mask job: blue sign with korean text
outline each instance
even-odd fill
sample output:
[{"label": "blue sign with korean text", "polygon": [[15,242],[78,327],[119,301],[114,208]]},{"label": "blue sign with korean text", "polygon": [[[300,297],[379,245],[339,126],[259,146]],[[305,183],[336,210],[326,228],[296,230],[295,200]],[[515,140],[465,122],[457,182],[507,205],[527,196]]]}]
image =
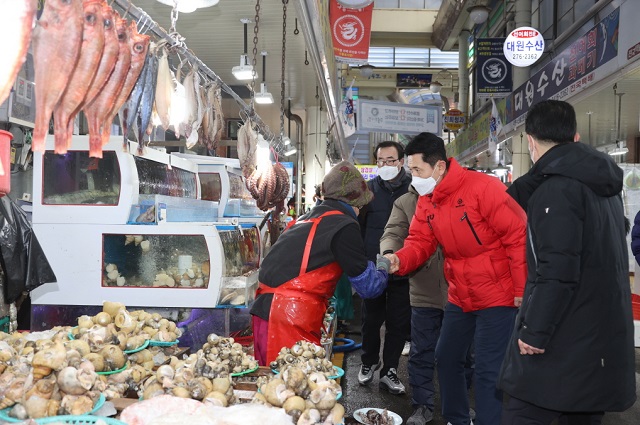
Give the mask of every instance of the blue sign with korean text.
[{"label": "blue sign with korean text", "polygon": [[563,99],[581,87],[593,82],[595,70],[617,56],[618,51],[619,7],[610,14],[553,59],[526,82],[506,98],[506,106],[507,122],[517,121],[517,124],[523,120],[526,113],[532,105],[547,99]]},{"label": "blue sign with korean text", "polygon": [[477,40],[476,55],[476,90],[478,98],[497,97],[503,97],[511,93],[513,87],[511,66],[506,59],[503,50],[504,38],[482,38]]}]

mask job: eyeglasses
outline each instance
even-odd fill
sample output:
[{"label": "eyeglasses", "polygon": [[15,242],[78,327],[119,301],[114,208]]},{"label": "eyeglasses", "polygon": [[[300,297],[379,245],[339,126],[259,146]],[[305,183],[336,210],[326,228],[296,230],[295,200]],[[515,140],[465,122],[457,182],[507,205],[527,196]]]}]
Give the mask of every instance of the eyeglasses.
[{"label": "eyeglasses", "polygon": [[394,164],[400,160],[398,159],[389,159],[385,160],[379,160],[376,162],[379,168],[385,165],[390,166],[396,165]]}]

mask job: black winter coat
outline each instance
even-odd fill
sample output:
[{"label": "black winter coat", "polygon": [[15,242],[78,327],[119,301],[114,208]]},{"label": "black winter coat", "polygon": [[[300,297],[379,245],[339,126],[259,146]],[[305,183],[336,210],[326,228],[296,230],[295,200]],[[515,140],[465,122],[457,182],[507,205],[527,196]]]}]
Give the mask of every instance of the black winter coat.
[{"label": "black winter coat", "polygon": [[[622,187],[622,171],[609,156],[581,143],[557,145],[545,153],[520,183],[516,180],[508,192],[519,194],[529,189],[530,196],[519,197],[529,201],[523,205],[528,215],[527,256],[528,276],[524,297],[502,367],[498,386],[512,396],[544,408],[563,412],[582,411],[622,411],[633,405],[636,397],[635,390],[634,326],[632,317],[628,259],[623,206],[620,194]],[[545,350],[544,354],[520,355],[517,340]]]}]

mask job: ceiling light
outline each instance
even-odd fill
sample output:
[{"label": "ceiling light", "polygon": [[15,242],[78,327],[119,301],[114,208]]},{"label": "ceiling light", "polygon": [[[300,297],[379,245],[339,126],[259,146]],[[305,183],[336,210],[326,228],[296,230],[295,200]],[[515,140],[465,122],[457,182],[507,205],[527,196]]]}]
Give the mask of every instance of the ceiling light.
[{"label": "ceiling light", "polygon": [[254,94],[254,101],[259,104],[272,104],[274,101],[272,94],[267,91],[265,79],[266,77],[266,70],[265,72],[266,64],[266,58],[267,52],[263,50],[262,54],[263,58],[263,80],[260,86],[260,92]]},{"label": "ceiling light", "polygon": [[272,94],[267,91],[264,81],[261,85],[260,92],[254,94],[254,101],[259,104],[272,104],[274,101]]},{"label": "ceiling light", "polygon": [[629,150],[625,147],[617,147],[607,153],[612,156],[617,156],[627,154]]},{"label": "ceiling light", "polygon": [[430,84],[429,88],[432,93],[440,93],[440,92],[442,88],[442,84],[437,81],[432,81]]},{"label": "ceiling light", "polygon": [[190,13],[194,11],[199,8],[204,8],[213,6],[219,3],[219,0],[157,0],[161,3],[172,7],[177,4],[177,8],[178,12],[185,13]]},{"label": "ceiling light", "polygon": [[362,77],[369,78],[373,75],[374,67],[369,64],[365,64],[359,67],[360,74]]},{"label": "ceiling light", "polygon": [[291,147],[290,149],[284,152],[285,157],[286,156],[289,156],[294,154],[297,153],[297,149],[295,147]]},{"label": "ceiling light", "polygon": [[491,11],[489,7],[482,5],[476,5],[467,9],[469,13],[470,18],[475,25],[480,25],[486,22],[488,18]]},{"label": "ceiling light", "polygon": [[232,68],[232,72],[235,78],[239,80],[251,80],[253,77],[253,69],[252,65],[248,65],[246,59],[247,57],[244,53],[240,58],[240,65]]},{"label": "ceiling light", "polygon": [[251,20],[244,18],[240,20],[244,25],[244,53],[240,57],[240,65],[232,68],[232,72],[234,76],[237,80],[250,80],[254,78],[254,71],[253,66],[248,64],[247,57],[247,25]]}]

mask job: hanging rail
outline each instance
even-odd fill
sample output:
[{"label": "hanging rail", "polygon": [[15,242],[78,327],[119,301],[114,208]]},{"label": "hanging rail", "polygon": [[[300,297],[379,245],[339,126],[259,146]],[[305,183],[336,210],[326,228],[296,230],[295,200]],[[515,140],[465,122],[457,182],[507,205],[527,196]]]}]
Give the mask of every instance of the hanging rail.
[{"label": "hanging rail", "polygon": [[236,94],[225,82],[190,50],[186,46],[184,41],[177,39],[169,33],[156,22],[142,9],[132,4],[131,0],[112,0],[112,3],[117,5],[124,12],[137,20],[139,24],[146,28],[158,37],[167,41],[171,47],[180,50],[181,54],[188,58],[191,63],[198,66],[198,70],[203,72],[212,80],[220,85],[222,89],[232,97],[238,104],[241,108],[241,112],[240,116],[247,116],[259,128],[260,132],[267,141],[271,142],[277,139],[255,111],[250,108],[241,97]]}]

